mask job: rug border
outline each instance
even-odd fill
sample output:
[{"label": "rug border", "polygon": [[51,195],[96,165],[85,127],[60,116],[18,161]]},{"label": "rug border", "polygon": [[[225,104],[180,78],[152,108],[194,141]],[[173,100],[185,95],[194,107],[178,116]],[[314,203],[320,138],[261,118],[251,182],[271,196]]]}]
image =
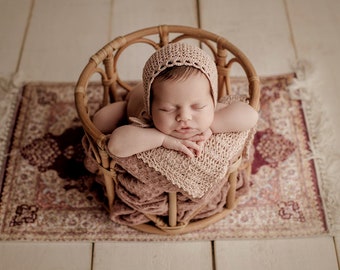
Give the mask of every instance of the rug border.
[{"label": "rug border", "polygon": [[9,91],[5,97],[5,100],[9,100],[9,104],[7,106],[5,115],[1,116],[1,120],[4,124],[2,128],[1,135],[0,134],[1,139],[0,152],[0,203],[1,201],[1,196],[3,191],[6,172],[6,168],[10,158],[7,154],[10,152],[12,141],[11,143],[11,138],[15,132],[16,120],[18,115],[20,111],[22,94],[23,92],[23,87],[13,87]]},{"label": "rug border", "polygon": [[335,180],[338,179],[338,173],[340,166],[340,152],[335,150],[332,143],[336,138],[336,134],[332,133],[332,125],[330,118],[324,105],[320,103],[320,96],[319,92],[314,91],[320,84],[321,79],[318,70],[314,69],[308,61],[301,59],[296,61],[293,67],[296,77],[293,82],[289,87],[292,97],[293,98],[301,100],[303,107],[306,120],[306,124],[310,137],[310,144],[312,152],[310,159],[313,159],[316,167],[318,184],[320,195],[324,208],[325,217],[330,236],[335,236],[340,234],[340,183]]}]

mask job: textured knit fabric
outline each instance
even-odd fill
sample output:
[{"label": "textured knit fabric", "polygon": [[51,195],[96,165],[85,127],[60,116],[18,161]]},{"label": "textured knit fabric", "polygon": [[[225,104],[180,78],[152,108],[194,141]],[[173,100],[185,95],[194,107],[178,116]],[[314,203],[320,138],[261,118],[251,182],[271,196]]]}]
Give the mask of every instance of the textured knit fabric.
[{"label": "textured knit fabric", "polygon": [[[203,153],[198,157],[194,158],[190,158],[176,151],[167,149],[163,147],[160,147],[147,151],[136,154],[137,158],[141,159],[145,164],[159,172],[169,180],[170,182],[184,191],[193,198],[202,198],[208,190],[218,181],[226,175],[230,162],[234,160],[237,155],[241,154],[249,136],[249,130],[241,132],[233,132],[217,134],[213,134],[205,143]],[[221,101],[225,104],[229,104],[236,100],[240,100],[241,96],[227,96]]]},{"label": "textured knit fabric", "polygon": [[213,136],[205,143],[205,147],[203,152],[199,157],[193,158],[189,158],[182,154],[174,151],[163,148],[158,148],[137,154],[137,157],[143,161],[147,165],[164,175],[171,183],[180,188],[193,198],[201,198],[216,182],[224,177],[228,169],[230,162],[235,159],[236,155],[241,153],[245,142],[248,136],[248,131],[246,132],[242,132],[223,134],[217,134]]},{"label": "textured knit fabric", "polygon": [[177,66],[190,66],[198,69],[203,72],[208,79],[211,86],[214,103],[217,104],[218,89],[217,88],[217,70],[216,65],[210,56],[200,48],[184,43],[171,43],[158,50],[149,58],[144,67],[143,72],[143,83],[145,94],[144,98],[146,114],[150,116],[150,94],[151,86],[154,80],[161,72],[170,67]]}]

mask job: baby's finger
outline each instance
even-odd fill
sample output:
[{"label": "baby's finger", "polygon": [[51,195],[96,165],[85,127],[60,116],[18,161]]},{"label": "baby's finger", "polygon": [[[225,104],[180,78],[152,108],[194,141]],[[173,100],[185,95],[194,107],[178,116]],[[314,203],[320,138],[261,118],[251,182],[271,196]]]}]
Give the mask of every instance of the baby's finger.
[{"label": "baby's finger", "polygon": [[177,150],[180,151],[186,155],[191,158],[195,157],[195,153],[189,148],[182,144],[180,148]]},{"label": "baby's finger", "polygon": [[196,143],[197,142],[194,142],[187,140],[182,142],[186,147],[190,149],[190,151],[194,153],[197,156],[199,156],[201,151],[201,146]]},{"label": "baby's finger", "polygon": [[182,143],[184,145],[189,148],[190,148],[194,150],[200,150],[200,146],[195,142],[190,140],[183,140]]}]

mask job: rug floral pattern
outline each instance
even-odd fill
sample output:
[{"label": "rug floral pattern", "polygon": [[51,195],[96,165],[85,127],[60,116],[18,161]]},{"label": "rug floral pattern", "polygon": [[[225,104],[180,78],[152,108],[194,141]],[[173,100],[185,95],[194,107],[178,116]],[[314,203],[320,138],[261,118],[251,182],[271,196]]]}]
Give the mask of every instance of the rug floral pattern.
[{"label": "rug floral pattern", "polygon": [[[322,203],[320,199],[315,166],[310,157],[309,139],[301,102],[290,98],[287,88],[293,75],[288,75],[262,78],[261,110],[257,133],[254,140],[254,161],[252,169],[250,194],[242,196],[236,209],[224,219],[200,231],[178,236],[161,236],[143,233],[111,222],[103,205],[104,199],[102,187],[95,181],[95,177],[84,168],[81,141],[83,131],[75,109],[73,97],[74,84],[37,83],[28,85],[24,88],[20,111],[17,118],[7,165],[0,205],[0,240],[89,241],[115,240],[120,241],[199,240],[241,238],[273,238],[321,235],[327,232]],[[90,87],[90,111],[94,111],[99,107],[101,88],[93,83]],[[245,81],[234,79],[234,91],[243,92],[246,87]]]}]

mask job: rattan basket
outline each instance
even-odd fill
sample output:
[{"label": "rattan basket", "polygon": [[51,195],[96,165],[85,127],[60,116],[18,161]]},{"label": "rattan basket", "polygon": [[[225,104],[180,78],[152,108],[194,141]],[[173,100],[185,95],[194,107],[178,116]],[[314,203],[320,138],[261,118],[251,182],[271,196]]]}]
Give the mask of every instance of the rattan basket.
[{"label": "rattan basket", "polygon": [[[226,39],[213,33],[193,27],[169,25],[162,25],[143,29],[115,38],[92,56],[79,77],[75,90],[75,105],[84,130],[91,154],[98,165],[100,173],[103,177],[108,201],[108,208],[111,212],[115,197],[115,186],[117,182],[115,168],[116,164],[106,151],[107,136],[99,131],[93,124],[88,106],[88,94],[87,87],[94,74],[100,74],[103,88],[102,106],[120,100],[119,88],[129,91],[133,88],[130,83],[120,79],[117,62],[122,53],[131,45],[141,43],[150,46],[156,50],[168,43],[189,40],[194,40],[210,52],[215,59],[218,72],[218,84],[219,98],[232,93],[230,74],[232,68],[236,63],[243,69],[248,85],[248,103],[258,111],[260,94],[259,87],[259,79],[253,66],[244,53]],[[193,216],[190,222],[184,224],[177,222],[177,192],[169,192],[168,197],[168,214],[166,218],[148,214],[151,222],[130,226],[136,229],[149,233],[166,234],[177,234],[190,232],[202,228],[219,220],[226,216],[236,206],[236,182],[240,170],[246,170],[249,175],[251,163],[242,161],[242,156],[236,156],[228,171],[227,175],[230,186],[223,211],[203,219],[198,220]]]}]

